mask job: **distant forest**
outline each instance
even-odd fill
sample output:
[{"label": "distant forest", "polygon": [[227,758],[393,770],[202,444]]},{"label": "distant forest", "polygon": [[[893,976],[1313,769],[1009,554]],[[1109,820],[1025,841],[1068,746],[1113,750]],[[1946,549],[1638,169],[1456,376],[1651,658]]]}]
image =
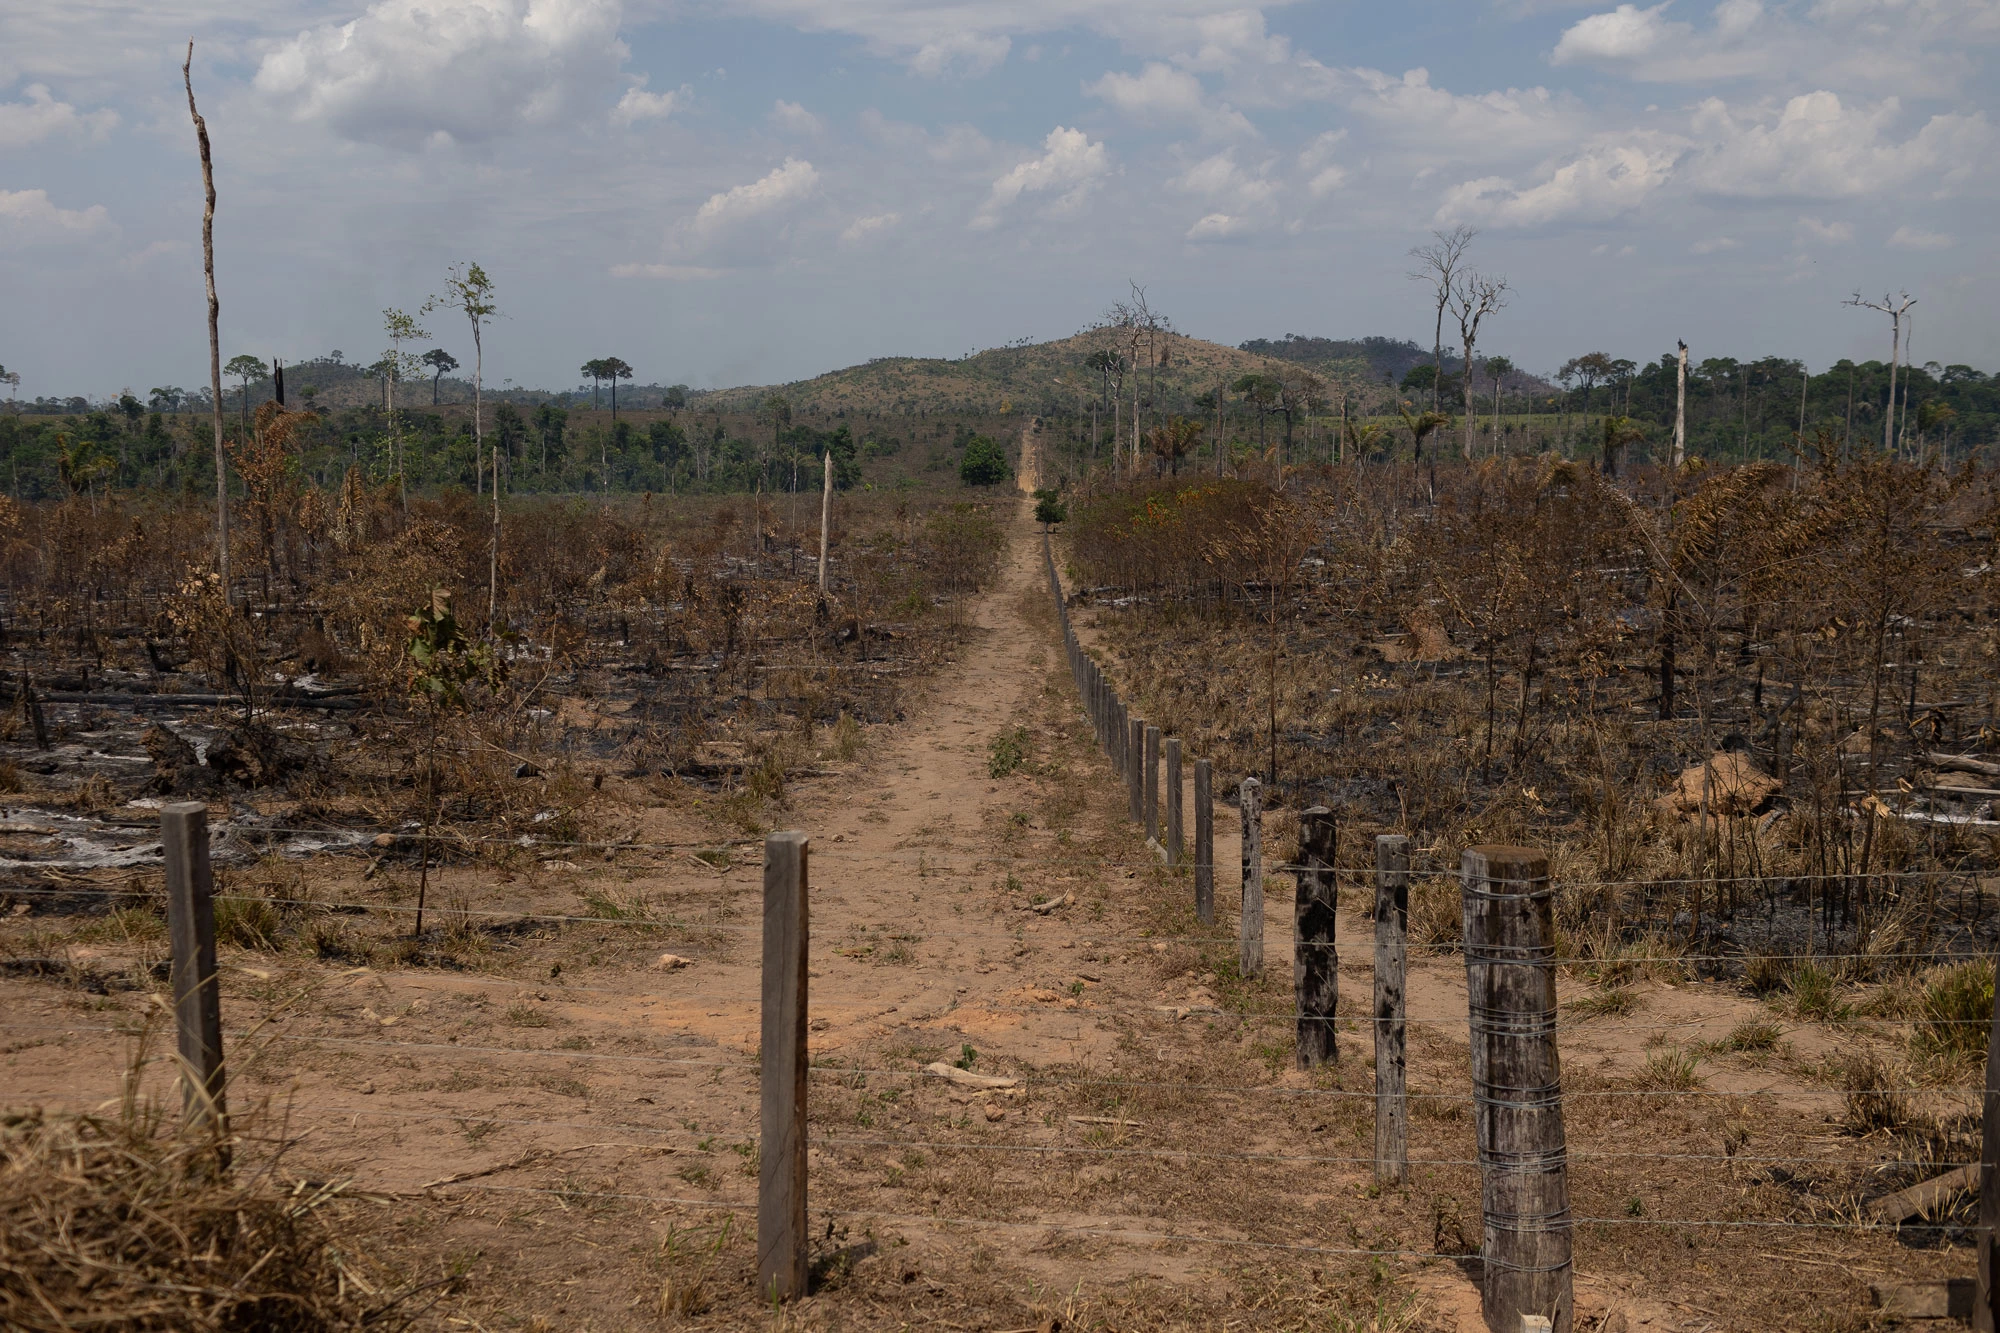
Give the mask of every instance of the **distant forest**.
[{"label": "distant forest", "polygon": [[[1801,433],[1810,441],[1824,434],[1846,447],[1856,441],[1884,444],[1891,367],[1884,361],[1842,361],[1810,377],[1801,361],[1775,356],[1748,362],[1721,356],[1690,363],[1687,384],[1688,446],[1693,455],[1733,460],[1788,457]],[[1500,415],[1557,415],[1554,439],[1588,453],[1592,434],[1607,416],[1627,418],[1643,435],[1640,455],[1671,437],[1677,400],[1677,358],[1671,352],[1646,365],[1596,352],[1572,357],[1550,380],[1524,375],[1510,364],[1500,377],[1501,394],[1496,404],[1491,361],[1481,357],[1474,370],[1475,410]],[[1935,448],[1950,459],[2000,442],[2000,377],[1967,365],[1932,362],[1897,370],[1897,447],[1912,452]],[[1430,402],[1434,352],[1413,342],[1379,337],[1345,340],[1291,334],[1279,340],[1255,339],[1239,345],[1246,352],[1327,369],[1364,362],[1369,373],[1415,400]],[[1436,402],[1446,412],[1462,411],[1462,362],[1446,348]]]},{"label": "distant forest", "polygon": [[[995,407],[925,405],[924,391],[901,388],[899,399],[793,407],[781,392],[696,393],[681,386],[620,386],[615,417],[609,385],[550,393],[504,384],[486,389],[485,434],[502,449],[509,491],[563,493],[614,491],[785,491],[816,486],[819,461],[832,452],[840,486],[950,481],[968,440],[981,433],[1010,443],[1027,415],[1043,416],[1084,468],[1106,448],[1117,415],[1109,396],[1124,379],[1087,367],[1062,390],[1036,389],[1000,360],[952,362],[954,375],[993,382]],[[1898,376],[1897,440],[1883,440],[1890,385],[1887,363],[1843,361],[1811,377],[1797,360],[1769,357],[1750,362],[1714,357],[1690,364],[1687,386],[1689,454],[1724,461],[1790,457],[1800,438],[1846,448],[1890,444],[1908,456],[1931,450],[1953,462],[2000,443],[2000,378],[1962,364],[1903,367]],[[1277,444],[1288,463],[1395,457],[1411,448],[1398,411],[1433,407],[1452,416],[1464,411],[1462,363],[1447,352],[1440,379],[1428,348],[1391,338],[1336,339],[1296,335],[1245,342],[1239,351],[1286,365],[1287,388],[1265,374],[1244,375],[1215,395],[1184,384],[1141,402],[1150,425],[1185,414],[1197,432],[1188,457],[1215,457],[1217,433],[1230,453]],[[205,492],[214,485],[208,396],[166,386],[102,403],[79,398],[0,403],[0,487],[22,500],[132,487]],[[392,422],[378,371],[334,354],[284,368],[288,405],[315,413],[298,435],[297,474],[328,487],[356,468],[372,483],[401,475],[413,489],[480,486],[470,412],[471,386],[439,366],[433,379],[402,382]],[[1472,385],[1479,453],[1555,451],[1593,459],[1612,436],[1632,462],[1661,456],[1673,433],[1677,365],[1671,353],[1643,365],[1596,352],[1577,355],[1546,380],[1494,358],[1476,359]],[[224,401],[231,441],[247,436],[257,407],[275,396],[276,376],[248,357]],[[800,394],[850,371],[786,389]],[[1344,431],[1357,441],[1353,453],[1338,445]],[[1356,424],[1372,421],[1378,429],[1353,437]]]}]

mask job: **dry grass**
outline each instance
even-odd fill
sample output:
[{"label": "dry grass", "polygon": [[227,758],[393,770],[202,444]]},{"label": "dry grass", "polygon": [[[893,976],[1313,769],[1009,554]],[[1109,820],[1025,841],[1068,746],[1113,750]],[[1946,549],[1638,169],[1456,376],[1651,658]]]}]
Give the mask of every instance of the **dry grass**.
[{"label": "dry grass", "polygon": [[276,1154],[257,1167],[218,1173],[213,1142],[173,1135],[143,1109],[129,1108],[119,1117],[49,1116],[29,1111],[0,1118],[0,1325],[28,1333],[70,1333],[91,1327],[163,1333],[231,1333],[261,1330],[294,1333],[405,1326],[414,1312],[382,1292],[382,1277],[355,1267],[358,1247],[344,1243],[328,1206],[341,1195],[338,1186],[286,1186],[276,1175]]}]

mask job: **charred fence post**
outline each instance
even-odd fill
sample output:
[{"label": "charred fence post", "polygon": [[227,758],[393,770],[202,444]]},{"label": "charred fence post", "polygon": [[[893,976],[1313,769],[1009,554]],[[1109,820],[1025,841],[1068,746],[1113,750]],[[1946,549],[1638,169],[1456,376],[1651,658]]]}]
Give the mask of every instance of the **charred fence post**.
[{"label": "charred fence post", "polygon": [[206,805],[201,802],[178,802],[161,807],[161,822],[171,954],[171,976],[186,1124],[213,1140],[218,1163],[226,1169],[229,1159],[226,1083],[218,990],[212,874]]},{"label": "charred fence post", "polygon": [[2000,1333],[2000,958],[1996,958],[1996,987],[1994,1008],[1989,1033],[1981,1126],[1982,1143],[1978,1226],[1974,1237],[1977,1249],[1977,1272],[1972,1327],[1979,1333]]},{"label": "charred fence post", "polygon": [[1409,839],[1402,835],[1379,835],[1375,840],[1376,879],[1374,975],[1376,1180],[1383,1184],[1403,1184],[1408,1178],[1406,1074],[1406,991]]},{"label": "charred fence post", "polygon": [[1169,867],[1177,867],[1183,859],[1183,809],[1184,797],[1181,748],[1182,744],[1179,738],[1171,737],[1164,741],[1165,791],[1165,846],[1166,860]]},{"label": "charred fence post", "polygon": [[1148,724],[1144,729],[1143,746],[1143,791],[1142,795],[1143,823],[1146,837],[1151,841],[1158,843],[1160,832],[1160,793],[1159,770],[1161,731],[1157,725]]},{"label": "charred fence post", "polygon": [[1472,1075],[1483,1192],[1482,1308],[1489,1329],[1514,1333],[1524,1315],[1547,1315],[1555,1333],[1570,1333],[1573,1310],[1572,1236],[1556,1025],[1553,893],[1545,855],[1527,848],[1483,845],[1463,851],[1461,877]]},{"label": "charred fence post", "polygon": [[1214,926],[1215,920],[1212,767],[1210,759],[1197,758],[1194,768],[1193,795],[1195,823],[1194,855],[1195,905],[1198,922],[1204,926]]},{"label": "charred fence post", "polygon": [[1261,978],[1264,962],[1264,903],[1261,843],[1261,783],[1256,777],[1245,777],[1238,792],[1241,821],[1241,906],[1239,922],[1239,971],[1247,979]]},{"label": "charred fence post", "polygon": [[1317,805],[1302,813],[1297,861],[1295,907],[1294,976],[1297,1013],[1296,1064],[1302,1070],[1338,1060],[1336,1023],[1338,1000],[1336,822],[1332,810]]},{"label": "charred fence post", "polygon": [[761,1004],[759,1184],[757,1210],[758,1295],[761,1300],[787,1300],[806,1295],[808,1278],[807,1185],[807,1020],[809,934],[807,834],[795,831],[770,834],[765,841]]}]

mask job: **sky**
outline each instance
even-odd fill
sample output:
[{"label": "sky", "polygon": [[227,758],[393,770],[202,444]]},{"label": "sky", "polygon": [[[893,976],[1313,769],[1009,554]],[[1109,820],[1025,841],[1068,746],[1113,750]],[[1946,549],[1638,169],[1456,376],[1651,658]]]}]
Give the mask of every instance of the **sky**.
[{"label": "sky", "polygon": [[[1226,343],[1287,334],[1432,338],[1432,307],[1407,254],[1441,228],[1476,227],[1469,260],[1510,287],[1480,344],[1537,371],[1592,350],[1649,361],[1686,339],[1695,357],[1886,358],[1889,320],[1841,302],[1908,290],[1915,358],[2000,370],[2000,263],[1993,257],[2000,0],[1734,0],[1613,5],[1562,0],[1142,0],[0,0],[0,365],[21,375],[21,397],[201,385],[207,376],[199,168],[180,67],[193,40],[193,86],[214,142],[222,356],[373,358],[385,348],[383,309],[418,310],[455,262],[478,261],[495,282],[499,315],[484,337],[487,382],[568,388],[587,358],[619,355],[646,381],[706,387],[791,380],[882,355],[946,356],[1083,329],[1137,283],[1182,332]],[[423,317],[433,343],[472,363],[467,321],[442,310]]]}]

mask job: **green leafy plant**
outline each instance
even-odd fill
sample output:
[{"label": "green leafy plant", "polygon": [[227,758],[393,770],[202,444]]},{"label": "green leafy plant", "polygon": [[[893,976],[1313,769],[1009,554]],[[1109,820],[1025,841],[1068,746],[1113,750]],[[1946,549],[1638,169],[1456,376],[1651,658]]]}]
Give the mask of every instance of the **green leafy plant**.
[{"label": "green leafy plant", "polygon": [[1007,777],[1026,764],[1029,735],[1024,727],[1002,730],[989,745],[988,768],[989,776],[995,779]]}]

